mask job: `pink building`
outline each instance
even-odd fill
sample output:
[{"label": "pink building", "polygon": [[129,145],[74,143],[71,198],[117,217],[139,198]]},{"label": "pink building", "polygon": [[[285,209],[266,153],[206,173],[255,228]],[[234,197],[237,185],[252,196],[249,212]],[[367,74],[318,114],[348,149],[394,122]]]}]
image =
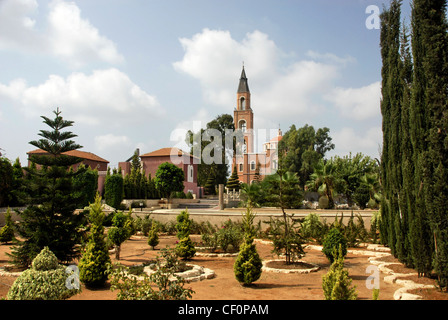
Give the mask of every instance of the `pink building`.
[{"label": "pink building", "polygon": [[[98,173],[98,189],[101,193],[104,188],[105,178],[107,173],[107,169],[109,161],[106,160],[92,153],[78,150],[74,150],[63,153],[65,155],[81,158],[82,161],[72,166],[75,171],[81,163],[93,169],[97,169]],[[27,153],[28,156],[35,155],[48,155],[48,153],[41,149],[37,149]],[[30,159],[28,159],[28,166],[32,165],[31,164]],[[39,165],[35,166],[39,169]]]},{"label": "pink building", "polygon": [[[194,156],[177,148],[163,148],[158,150],[148,153],[139,156],[141,160],[142,169],[145,171],[147,178],[150,174],[152,179],[155,177],[158,167],[163,163],[168,162],[174,164],[183,170],[185,175],[184,186],[184,192],[186,193],[190,192],[198,198],[202,195],[200,186],[198,188],[197,181],[198,165],[194,163]],[[120,162],[119,166],[122,170],[123,175],[129,174],[131,166],[130,159],[126,162]]]}]

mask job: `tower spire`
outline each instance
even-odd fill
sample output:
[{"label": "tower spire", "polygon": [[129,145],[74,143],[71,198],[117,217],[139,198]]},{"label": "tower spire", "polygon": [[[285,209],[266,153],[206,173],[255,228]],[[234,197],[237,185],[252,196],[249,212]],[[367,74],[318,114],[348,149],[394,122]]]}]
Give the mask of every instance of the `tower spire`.
[{"label": "tower spire", "polygon": [[248,79],[247,79],[244,67],[244,61],[243,63],[242,72],[240,78],[238,89],[237,93],[243,93],[250,92],[248,85]]}]

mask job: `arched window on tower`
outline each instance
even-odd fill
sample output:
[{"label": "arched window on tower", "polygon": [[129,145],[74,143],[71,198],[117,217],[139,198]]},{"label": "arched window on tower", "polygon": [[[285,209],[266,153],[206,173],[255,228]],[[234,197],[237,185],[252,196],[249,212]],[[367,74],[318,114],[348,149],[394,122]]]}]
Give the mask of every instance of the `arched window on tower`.
[{"label": "arched window on tower", "polygon": [[247,124],[246,126],[246,121],[244,120],[240,120],[239,124],[239,128],[242,132],[246,132]]},{"label": "arched window on tower", "polygon": [[242,97],[240,99],[240,109],[242,110],[246,110],[246,106],[245,99],[246,98]]}]

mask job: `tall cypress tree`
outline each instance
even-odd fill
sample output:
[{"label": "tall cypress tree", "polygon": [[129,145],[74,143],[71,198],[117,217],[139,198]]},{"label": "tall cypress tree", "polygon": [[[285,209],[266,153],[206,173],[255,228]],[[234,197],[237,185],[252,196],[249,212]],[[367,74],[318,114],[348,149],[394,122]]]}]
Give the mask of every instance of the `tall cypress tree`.
[{"label": "tall cypress tree", "polygon": [[85,169],[79,169],[75,172],[69,169],[72,165],[82,162],[80,158],[64,155],[63,153],[82,148],[71,139],[77,136],[71,132],[62,130],[73,125],[73,121],[64,120],[58,108],[54,113],[56,117],[52,119],[42,116],[44,123],[50,127],[52,131],[41,130],[39,135],[43,138],[29,143],[47,152],[47,155],[33,155],[29,157],[33,164],[41,165],[42,169],[36,169],[36,165],[26,169],[28,177],[25,181],[28,191],[26,202],[28,206],[20,215],[22,220],[18,226],[18,232],[23,241],[17,242],[12,251],[12,255],[16,263],[27,266],[37,254],[47,245],[61,262],[69,261],[79,254],[76,244],[80,243],[80,226],[83,218],[82,214],[74,214],[74,210],[78,208],[82,201],[82,196],[74,194],[73,177],[84,173]]},{"label": "tall cypress tree", "polygon": [[[410,118],[410,133],[413,150],[413,159],[415,167],[414,174],[415,206],[415,212],[410,227],[411,249],[415,267],[420,275],[429,274],[432,269],[432,260],[434,249],[433,236],[430,223],[433,190],[432,181],[432,168],[437,158],[437,152],[431,153],[430,133],[434,130],[433,121],[436,109],[441,108],[440,99],[444,91],[446,101],[446,76],[443,80],[443,60],[447,58],[440,57],[440,37],[441,32],[446,43],[446,26],[443,22],[445,9],[443,4],[446,1],[435,1],[417,0],[413,2],[412,15],[412,50],[414,62],[414,68],[413,83],[411,93]],[[445,80],[445,89],[442,88]],[[440,26],[436,26],[439,22]]]},{"label": "tall cypress tree", "polygon": [[410,139],[410,122],[409,118],[410,100],[410,91],[412,83],[413,67],[412,58],[409,45],[409,36],[407,26],[403,23],[401,39],[401,46],[400,51],[402,64],[400,78],[403,91],[402,99],[400,135],[401,139],[401,155],[402,187],[399,193],[399,202],[401,221],[398,239],[400,239],[399,249],[401,253],[400,260],[408,266],[412,268],[413,264],[410,246],[410,222],[413,216],[414,204],[413,176],[414,172],[414,164],[412,161],[412,145]]},{"label": "tall cypress tree", "polygon": [[400,54],[400,29],[401,1],[397,0],[393,0],[389,9],[384,10],[381,17],[382,26],[381,33],[381,51],[383,63],[382,75],[383,79],[382,88],[382,92],[383,98],[381,104],[381,109],[383,117],[383,141],[382,164],[382,179],[384,196],[381,208],[383,221],[383,239],[390,247],[393,254],[397,255],[397,237],[400,233],[400,229],[401,219],[399,213],[398,193],[401,189],[401,161],[400,134],[402,91],[402,86],[400,82],[401,65]]},{"label": "tall cypress tree", "polygon": [[426,109],[426,121],[427,125],[426,140],[427,144],[423,172],[423,190],[425,207],[431,232],[430,237],[433,241],[432,250],[434,254],[433,266],[439,277],[439,284],[444,287],[448,287],[448,183],[448,96],[448,24],[446,20],[446,0],[425,1],[419,0],[414,4],[422,22],[421,29],[421,44],[425,51],[422,62],[423,71],[426,77],[425,89]]}]

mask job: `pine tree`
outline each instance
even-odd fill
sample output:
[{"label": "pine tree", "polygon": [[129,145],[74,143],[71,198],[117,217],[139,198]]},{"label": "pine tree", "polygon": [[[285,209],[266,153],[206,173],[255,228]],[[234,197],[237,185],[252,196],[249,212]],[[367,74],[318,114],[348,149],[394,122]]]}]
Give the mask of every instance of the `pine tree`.
[{"label": "pine tree", "polygon": [[25,181],[28,192],[27,200],[28,206],[21,214],[21,221],[17,229],[19,236],[24,240],[17,242],[12,251],[12,255],[15,262],[22,265],[29,265],[34,257],[47,245],[61,262],[70,261],[79,255],[79,250],[76,245],[80,242],[80,228],[83,218],[83,214],[74,214],[75,209],[79,208],[81,198],[75,195],[72,181],[75,176],[82,174],[85,170],[79,169],[75,172],[68,170],[73,165],[79,163],[82,159],[65,155],[63,153],[82,148],[71,139],[77,136],[71,132],[62,130],[73,125],[73,121],[64,120],[58,108],[54,113],[56,118],[52,119],[42,116],[44,123],[50,127],[52,131],[41,130],[39,135],[43,138],[37,141],[31,141],[30,144],[47,152],[49,155],[30,155],[31,162],[40,165],[43,169],[36,169],[36,165],[26,169],[28,177]]},{"label": "pine tree", "polygon": [[234,168],[230,177],[227,182],[226,186],[228,190],[232,190],[239,191],[240,187],[240,184],[237,173],[237,169],[235,165]]}]

